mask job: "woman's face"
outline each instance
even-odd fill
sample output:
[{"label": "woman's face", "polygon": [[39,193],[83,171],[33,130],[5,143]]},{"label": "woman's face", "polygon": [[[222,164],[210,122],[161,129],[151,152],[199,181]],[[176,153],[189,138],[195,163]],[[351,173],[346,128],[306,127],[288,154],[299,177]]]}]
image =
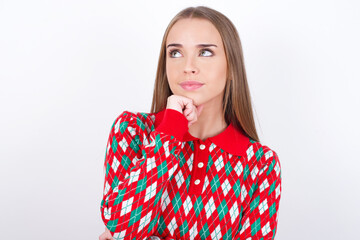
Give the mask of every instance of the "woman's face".
[{"label": "woman's face", "polygon": [[[226,81],[227,62],[221,36],[215,27],[210,21],[203,19],[182,19],[175,23],[169,32],[166,43],[167,52],[166,61],[166,72],[170,88],[175,95],[179,95],[193,99],[195,105],[204,104],[218,108],[221,104]],[[199,88],[191,90],[183,88],[180,83],[190,80],[198,81],[204,84]],[[175,43],[177,46],[170,46]],[[206,44],[202,47],[200,44]]]}]

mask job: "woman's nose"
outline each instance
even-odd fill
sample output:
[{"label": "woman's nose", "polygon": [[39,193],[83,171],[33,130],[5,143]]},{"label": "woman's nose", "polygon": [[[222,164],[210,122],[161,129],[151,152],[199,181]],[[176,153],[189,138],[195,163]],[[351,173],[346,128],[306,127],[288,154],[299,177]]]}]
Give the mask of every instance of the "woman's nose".
[{"label": "woman's nose", "polygon": [[184,72],[187,73],[197,73],[198,71],[198,69],[196,65],[196,59],[194,57],[190,56],[188,56],[185,60]]}]

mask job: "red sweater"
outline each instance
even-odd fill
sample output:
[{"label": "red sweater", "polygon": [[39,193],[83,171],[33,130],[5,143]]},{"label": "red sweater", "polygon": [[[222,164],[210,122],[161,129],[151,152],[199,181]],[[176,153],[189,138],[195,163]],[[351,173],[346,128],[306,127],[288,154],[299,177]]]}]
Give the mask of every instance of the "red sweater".
[{"label": "red sweater", "polygon": [[115,239],[147,239],[151,236],[157,236],[163,239],[220,239],[263,240],[274,239],[276,232],[281,189],[281,166],[276,152],[268,147],[250,139],[231,124],[221,133],[204,141],[191,135],[188,131],[188,121],[182,113],[172,109],[165,109],[157,113],[146,113],[125,111],[118,116],[112,125],[107,144],[104,167],[105,176],[103,198],[101,202],[101,217]]}]

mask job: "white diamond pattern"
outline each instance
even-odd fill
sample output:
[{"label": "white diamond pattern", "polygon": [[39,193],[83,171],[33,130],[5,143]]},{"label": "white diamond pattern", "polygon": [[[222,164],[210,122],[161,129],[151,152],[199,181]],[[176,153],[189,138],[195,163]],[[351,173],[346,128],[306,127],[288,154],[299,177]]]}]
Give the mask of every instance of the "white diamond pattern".
[{"label": "white diamond pattern", "polygon": [[114,130],[115,134],[118,133],[120,126],[121,119],[119,119],[116,123],[114,127]]},{"label": "white diamond pattern", "polygon": [[247,149],[246,154],[247,152],[247,157],[248,161],[254,156],[253,145],[252,145]]},{"label": "white diamond pattern", "polygon": [[239,215],[239,211],[237,202],[235,201],[233,206],[231,207],[230,212],[231,219],[232,225],[236,219]]},{"label": "white diamond pattern", "polygon": [[147,215],[140,219],[140,223],[138,229],[138,233],[146,226],[150,223],[152,211],[152,209]]},{"label": "white diamond pattern", "polygon": [[192,170],[193,165],[194,153],[192,153],[187,162],[188,168],[189,166],[189,171],[193,171]]},{"label": "white diamond pattern", "polygon": [[241,193],[241,201],[242,203],[247,195],[246,187],[243,185],[242,184]]},{"label": "white diamond pattern", "polygon": [[209,184],[209,181],[207,176],[205,176],[204,182],[203,186],[202,193],[205,191]]},{"label": "white diamond pattern", "polygon": [[156,157],[150,157],[152,158],[147,158],[147,164],[146,168],[147,172],[149,172],[154,168],[156,167],[155,158]]},{"label": "white diamond pattern", "polygon": [[265,154],[265,158],[267,161],[268,158],[273,156],[273,152],[274,151],[270,150],[266,152]]},{"label": "white diamond pattern", "polygon": [[230,184],[228,180],[229,179],[225,179],[225,180],[221,185],[221,186],[223,190],[224,196],[226,196],[231,188]]},{"label": "white diamond pattern", "polygon": [[258,166],[255,166],[252,171],[251,174],[252,179],[254,180],[256,177],[259,171],[257,167]]},{"label": "white diamond pattern", "polygon": [[166,141],[163,145],[163,146],[165,153],[166,158],[168,158],[170,154],[169,145],[169,141]]},{"label": "white diamond pattern", "polygon": [[265,179],[261,184],[259,188],[260,193],[265,190],[265,189],[269,187],[269,184],[267,179]]},{"label": "white diamond pattern", "polygon": [[251,224],[249,222],[249,218],[247,218],[240,232],[241,235],[249,226]]},{"label": "white diamond pattern", "polygon": [[190,232],[190,240],[194,240],[197,234],[198,234],[197,227],[197,222],[196,222],[192,225],[194,226],[190,229],[189,234]]},{"label": "white diamond pattern", "polygon": [[274,166],[276,167],[274,168],[276,172],[276,176],[278,176],[280,172],[279,162],[276,162],[278,163]]},{"label": "white diamond pattern", "polygon": [[163,193],[161,201],[162,203],[161,207],[162,205],[162,211],[164,212],[167,206],[169,205],[170,201],[170,200],[167,190],[165,189]]},{"label": "white diamond pattern", "polygon": [[130,126],[127,127],[129,128],[127,128],[132,137],[134,137],[136,135],[136,131],[135,128],[134,128]]},{"label": "white diamond pattern", "polygon": [[267,235],[270,231],[271,230],[270,227],[270,225],[268,221],[265,226],[264,225],[262,229],[261,229],[263,236]]},{"label": "white diamond pattern", "polygon": [[261,216],[268,208],[267,199],[266,199],[262,202],[261,202],[259,206],[258,206],[260,214]]},{"label": "white diamond pattern", "polygon": [[276,190],[276,198],[278,198],[280,194],[281,190],[280,189],[280,183],[276,188],[275,192]]},{"label": "white diamond pattern", "polygon": [[180,188],[184,182],[184,178],[181,170],[180,168],[178,172],[175,176],[176,183],[178,188],[180,189]]},{"label": "white diamond pattern", "polygon": [[152,185],[146,188],[146,192],[144,201],[146,202],[157,194],[156,193],[157,182],[154,182]]},{"label": "white diamond pattern", "polygon": [[211,234],[211,238],[215,240],[223,239],[222,238],[221,229],[219,225],[218,225]]},{"label": "white diamond pattern", "polygon": [[235,170],[237,175],[240,176],[243,171],[243,167],[240,161],[238,161],[234,169]]},{"label": "white diamond pattern", "polygon": [[174,232],[177,227],[176,221],[177,223],[176,217],[174,217],[171,221],[169,225],[167,227],[169,230],[172,236],[173,234],[174,236]]},{"label": "white diamond pattern", "polygon": [[126,151],[129,145],[128,144],[125,137],[123,137],[119,143],[120,147],[122,148],[123,152],[127,152]]},{"label": "white diamond pattern", "polygon": [[211,152],[215,149],[216,145],[212,143],[211,144],[209,147],[209,152]]},{"label": "white diamond pattern", "polygon": [[140,175],[140,171],[141,169],[136,170],[138,171],[134,171],[130,173],[130,179],[128,184],[130,185],[132,183],[138,181],[139,175]]},{"label": "white diamond pattern", "polygon": [[193,206],[191,200],[192,199],[188,196],[185,201],[183,205],[184,211],[185,211],[185,215],[187,216],[190,210]]},{"label": "white diamond pattern", "polygon": [[215,164],[216,168],[218,172],[224,167],[223,157],[221,156],[218,158],[217,159],[214,164]]},{"label": "white diamond pattern", "polygon": [[131,198],[122,202],[121,205],[122,206],[120,216],[123,216],[128,213],[131,212],[131,209],[133,202],[134,197],[131,197]]},{"label": "white diamond pattern", "polygon": [[104,215],[105,219],[109,220],[111,217],[111,207],[109,208],[105,208],[104,211]]},{"label": "white diamond pattern", "polygon": [[213,198],[214,197],[211,197],[205,206],[206,214],[206,216],[209,220],[209,218],[212,214],[216,208],[215,209],[215,204]]}]

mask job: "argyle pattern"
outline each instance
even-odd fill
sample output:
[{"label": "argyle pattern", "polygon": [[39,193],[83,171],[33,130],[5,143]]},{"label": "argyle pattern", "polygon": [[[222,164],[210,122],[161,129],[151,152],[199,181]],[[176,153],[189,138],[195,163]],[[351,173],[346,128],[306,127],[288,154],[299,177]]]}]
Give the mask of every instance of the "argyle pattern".
[{"label": "argyle pattern", "polygon": [[[275,238],[278,219],[281,190],[281,167],[277,153],[261,143],[249,140],[246,152],[242,155],[234,155],[225,151],[213,143],[207,146],[209,153],[205,176],[201,194],[188,194],[190,185],[194,180],[191,176],[195,154],[193,141],[184,142],[170,130],[163,128],[159,130],[154,127],[155,114],[125,111],[115,119],[111,128],[107,144],[104,165],[104,173],[105,177],[103,195],[101,203],[101,215],[105,225],[111,233],[114,239],[150,239],[150,236],[157,236],[163,239],[175,239],[218,240],[222,239],[261,240],[269,240]],[[168,114],[177,117],[182,121],[187,120],[181,113],[171,110]],[[176,129],[176,122],[166,124]]]}]

